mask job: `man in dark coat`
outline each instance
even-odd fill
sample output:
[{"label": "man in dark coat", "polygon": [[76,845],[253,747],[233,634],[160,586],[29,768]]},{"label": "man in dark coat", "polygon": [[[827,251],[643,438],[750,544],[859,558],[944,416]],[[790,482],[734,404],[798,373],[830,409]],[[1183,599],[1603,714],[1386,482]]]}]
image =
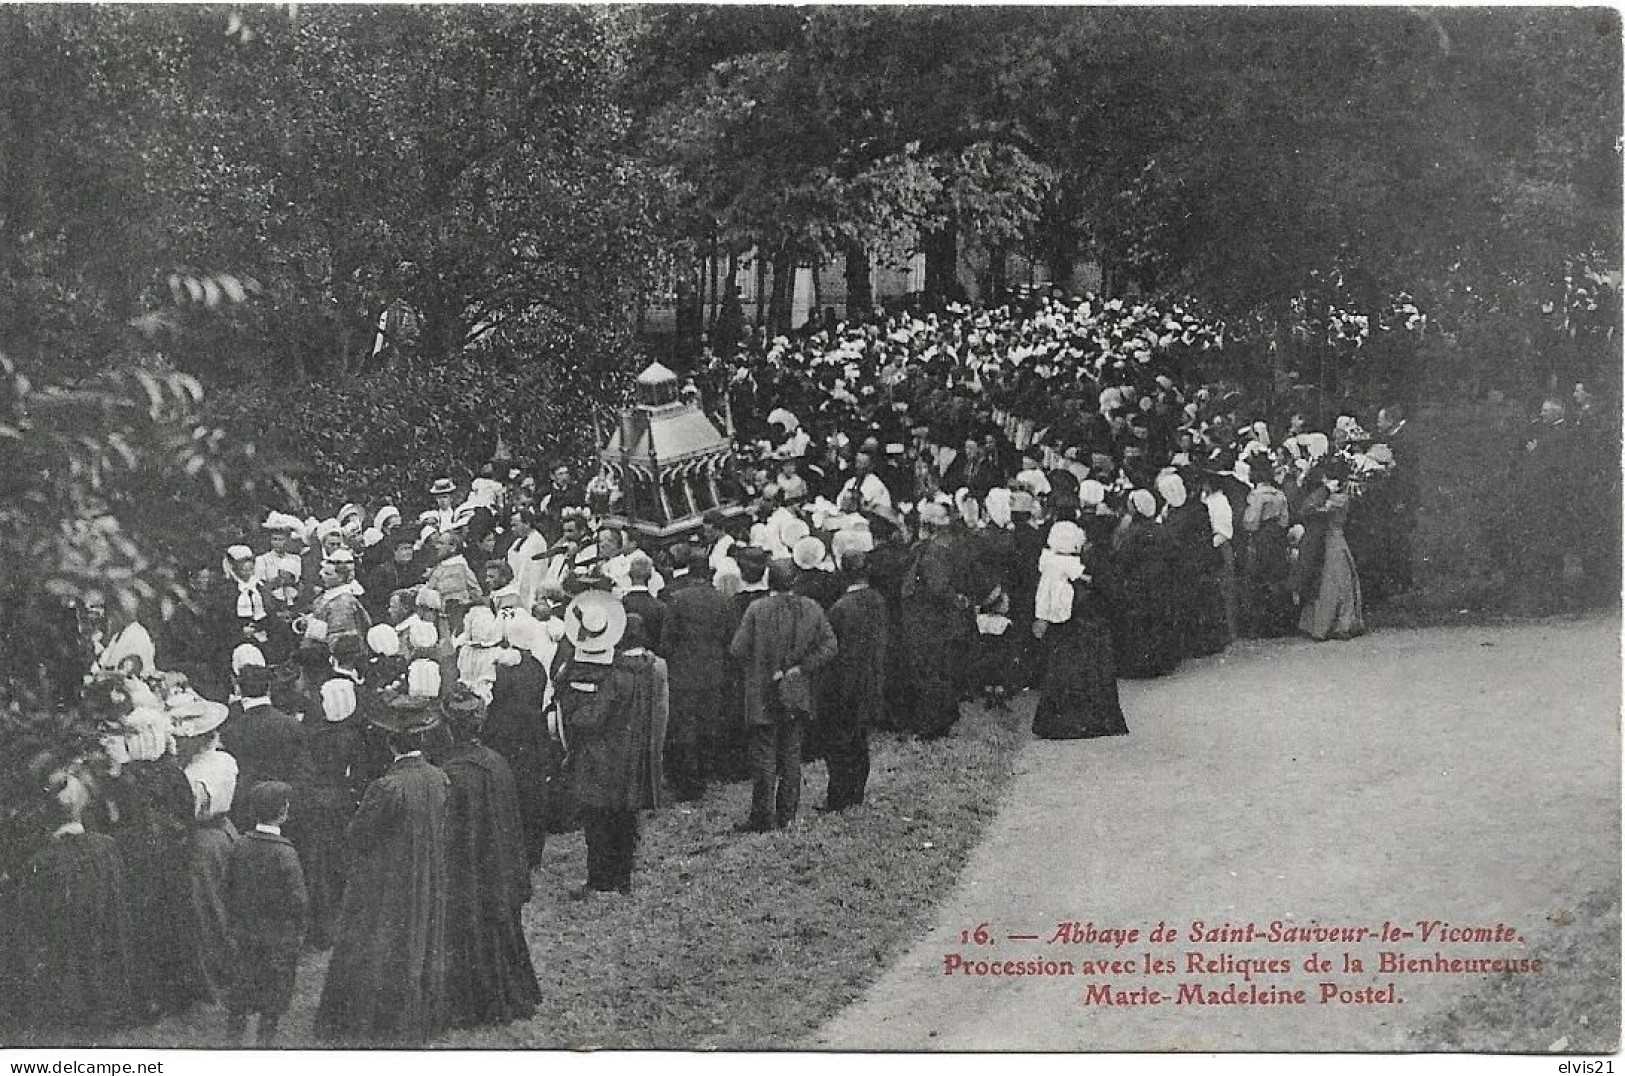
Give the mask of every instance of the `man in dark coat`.
[{"label": "man in dark coat", "polygon": [[710,569],[705,550],[697,547],[687,550],[686,582],[675,581],[667,588],[668,602],[659,651],[667,661],[670,687],[670,722],[668,732],[668,768],[679,800],[696,801],[703,795],[706,779],[719,775],[721,719],[725,684],[729,674],[728,647],[739,620],[732,601],[709,583]]},{"label": "man in dark coat", "polygon": [[390,596],[395,592],[412,587],[422,582],[425,568],[419,563],[414,532],[409,528],[400,528],[376,548],[382,552],[365,564],[359,578],[364,589],[363,604],[376,619],[382,619],[386,613]]},{"label": "man in dark coat", "polygon": [[855,550],[845,556],[841,571],[848,585],[827,613],[837,644],[836,657],[826,669],[820,701],[828,774],[825,811],[838,811],[863,802],[869,773],[868,731],[880,715],[883,706],[888,639],[886,601],[868,582],[866,554]]},{"label": "man in dark coat", "polygon": [[237,675],[238,694],[241,698],[240,706],[220,729],[221,745],[238,763],[237,788],[246,793],[233,801],[232,820],[242,832],[252,827],[249,792],[260,781],[292,782],[301,770],[300,754],[304,744],[304,728],[298,719],[277,709],[269,698],[269,670],[259,665],[245,665]]},{"label": "man in dark coat", "polygon": [[662,631],[666,613],[666,608],[661,599],[654,596],[650,590],[650,583],[653,573],[653,564],[647,555],[639,551],[630,556],[627,570],[631,588],[621,597],[627,613],[639,615],[643,623],[643,629],[649,644],[657,653],[661,652]]},{"label": "man in dark coat", "polygon": [[289,815],[291,787],[283,781],[261,781],[243,799],[248,805],[247,816],[252,826],[233,847],[226,873],[225,900],[235,954],[235,976],[227,993],[228,1047],[240,1046],[248,1014],[259,1013],[256,1042],[261,1047],[273,1046],[280,1017],[288,1009],[293,993],[298,958],[308,915],[308,899],[299,857],[291,841],[280,832]]},{"label": "man in dark coat", "polygon": [[531,1015],[542,998],[521,923],[522,908],[533,895],[514,774],[500,754],[478,742],[485,709],[479,697],[465,691],[451,698],[446,706],[455,743],[438,754],[437,762],[450,781],[448,808],[448,867],[450,895],[447,936],[448,995],[452,1022],[456,1027],[506,1023]]},{"label": "man in dark coat", "polygon": [[748,756],[753,784],[751,814],[743,829],[759,832],[786,826],[798,812],[801,781],[801,747],[806,724],[817,717],[810,700],[806,711],[791,710],[782,702],[780,681],[792,677],[811,677],[835,657],[837,644],[827,617],[815,601],[794,593],[795,567],[779,560],[768,567],[769,595],[748,607],[730,644],[730,654],[743,665],[745,722],[749,730]]},{"label": "man in dark coat", "polygon": [[394,760],[384,774],[369,785],[346,834],[346,849],[351,862],[334,949],[315,1021],[316,1038],[332,1044],[399,1046],[420,1045],[446,1029],[449,1017],[446,994],[447,852],[448,777],[424,758],[423,737],[441,723],[437,699],[406,696],[380,708],[372,720],[388,733]]},{"label": "man in dark coat", "polygon": [[[739,666],[730,661],[728,681],[725,686],[716,751],[713,755],[718,775],[727,780],[740,780],[749,776],[750,770],[747,755],[749,732],[745,719],[745,690]],[[741,589],[730,597],[733,608],[733,622],[736,629],[750,605],[768,596],[767,571],[768,553],[759,547],[736,545],[730,548],[730,555],[738,566]]]},{"label": "man in dark coat", "polygon": [[875,549],[866,555],[866,566],[871,586],[885,599],[889,626],[895,631],[888,653],[884,690],[884,708],[878,724],[882,727],[895,729],[906,727],[912,716],[912,696],[914,681],[906,650],[900,639],[902,619],[902,583],[912,561],[911,551],[896,532],[890,529],[877,533]]}]

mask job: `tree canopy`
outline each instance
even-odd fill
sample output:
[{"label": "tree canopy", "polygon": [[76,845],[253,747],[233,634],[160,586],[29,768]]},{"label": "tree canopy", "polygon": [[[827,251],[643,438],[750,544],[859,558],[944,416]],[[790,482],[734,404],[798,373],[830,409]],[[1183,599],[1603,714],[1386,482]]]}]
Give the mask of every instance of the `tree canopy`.
[{"label": "tree canopy", "polygon": [[[265,477],[268,455],[322,503],[367,488],[404,496],[433,472],[470,467],[500,436],[529,456],[585,457],[597,433],[588,417],[637,363],[635,324],[664,257],[757,250],[776,265],[775,323],[787,320],[789,268],[844,255],[861,283],[870,259],[928,253],[927,291],[946,295],[964,252],[996,266],[1012,250],[1048,260],[1058,278],[1083,259],[1100,263],[1110,290],[1192,295],[1232,325],[1361,347],[1360,319],[1456,334],[1489,356],[1543,340],[1615,339],[1620,258],[1621,39],[1613,9],[1449,9],[395,6],[20,6],[0,10],[0,346],[11,388],[0,436],[36,473],[0,524],[8,571],[7,616],[102,576],[124,597],[180,596],[176,535],[213,534],[228,503],[301,507],[301,490]],[[121,494],[123,476],[138,475],[143,497]],[[174,508],[210,504],[208,523]]]},{"label": "tree canopy", "polygon": [[1066,267],[1077,258],[1097,259],[1114,278],[1152,289],[1182,287],[1237,307],[1284,303],[1303,289],[1309,273],[1339,266],[1392,288],[1456,264],[1557,259],[1585,246],[1618,247],[1620,34],[1617,14],[1606,10],[834,8],[802,10],[659,9],[639,25],[634,77],[657,91],[642,112],[653,162],[669,175],[678,228],[809,259],[860,241],[884,253],[910,249],[950,223],[988,250],[1021,245]]}]

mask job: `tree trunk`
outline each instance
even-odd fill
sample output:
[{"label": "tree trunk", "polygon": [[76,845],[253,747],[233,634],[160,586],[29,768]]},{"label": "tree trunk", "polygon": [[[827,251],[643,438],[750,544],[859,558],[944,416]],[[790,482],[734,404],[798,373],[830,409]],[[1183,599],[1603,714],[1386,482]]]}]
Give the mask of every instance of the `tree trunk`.
[{"label": "tree trunk", "polygon": [[847,288],[846,319],[849,323],[867,320],[874,308],[871,265],[867,252],[861,243],[848,243],[845,247],[845,277]]},{"label": "tree trunk", "polygon": [[812,264],[812,308],[811,317],[816,318],[820,328],[833,328],[823,324],[823,301],[821,281],[822,260],[815,258]]},{"label": "tree trunk", "polygon": [[987,267],[982,275],[982,301],[989,306],[1005,302],[1009,290],[1008,271],[1008,250],[1001,246],[990,251]]},{"label": "tree trunk", "polygon": [[759,246],[754,252],[756,272],[756,309],[755,323],[758,328],[765,324],[767,293],[767,266]]},{"label": "tree trunk", "polygon": [[949,222],[939,231],[925,235],[923,244],[926,260],[925,283],[925,298],[928,306],[935,306],[950,301],[958,301],[963,294],[963,289],[957,278],[958,250],[956,224],[951,217]]},{"label": "tree trunk", "polygon": [[[706,271],[709,277],[709,299],[711,314],[707,326],[708,330],[714,330],[720,301],[717,263],[718,259],[718,246],[715,232],[709,238]],[[731,285],[735,268],[735,254],[729,253],[729,280]]]},{"label": "tree trunk", "polygon": [[768,313],[769,337],[788,333],[790,329],[796,265],[794,257],[785,250],[774,255],[772,266],[772,287]]},{"label": "tree trunk", "polygon": [[421,308],[418,335],[418,355],[432,363],[445,362],[459,346],[462,329],[460,321],[451,313],[451,304],[437,296],[434,301]]},{"label": "tree trunk", "polygon": [[721,296],[710,339],[713,350],[719,356],[732,356],[737,352],[744,329],[744,315],[737,289],[738,260],[736,255],[731,253],[729,257],[729,267],[726,286]]},{"label": "tree trunk", "polygon": [[676,284],[675,331],[675,357],[682,363],[689,363],[699,354],[703,329],[703,294],[696,288],[694,277],[698,274],[703,274],[703,267],[692,266],[678,276]]}]

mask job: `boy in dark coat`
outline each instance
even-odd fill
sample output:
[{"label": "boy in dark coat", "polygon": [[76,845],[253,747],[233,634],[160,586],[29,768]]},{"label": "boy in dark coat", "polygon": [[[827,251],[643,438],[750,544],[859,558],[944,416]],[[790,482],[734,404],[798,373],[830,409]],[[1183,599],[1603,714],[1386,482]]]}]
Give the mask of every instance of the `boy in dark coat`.
[{"label": "boy in dark coat", "polygon": [[291,787],[283,781],[263,781],[254,786],[247,800],[253,827],[232,849],[226,876],[226,906],[237,960],[236,977],[227,993],[227,1046],[240,1046],[249,1014],[258,1013],[257,1045],[269,1048],[274,1042],[280,1017],[289,1008],[308,911],[307,894],[299,858],[291,841],[280,833],[289,816]]}]

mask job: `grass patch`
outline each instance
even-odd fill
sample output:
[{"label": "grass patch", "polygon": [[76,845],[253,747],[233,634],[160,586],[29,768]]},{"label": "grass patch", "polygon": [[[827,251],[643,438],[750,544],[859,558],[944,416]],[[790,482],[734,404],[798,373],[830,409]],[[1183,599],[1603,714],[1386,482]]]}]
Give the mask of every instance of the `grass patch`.
[{"label": "grass patch", "polygon": [[[573,901],[567,895],[585,880],[585,849],[580,833],[551,838],[524,921],[544,998],[538,1016],[509,1026],[452,1032],[434,1045],[468,1049],[788,1049],[846,1005],[924,930],[1000,802],[1031,718],[1031,695],[1006,713],[970,708],[952,738],[924,745],[888,734],[876,734],[867,804],[836,815],[817,815],[810,808],[822,800],[825,772],[821,762],[805,767],[802,818],[787,831],[739,836],[731,828],[748,814],[749,785],[741,782],[712,789],[702,802],[644,815],[632,895]],[[105,1043],[125,1047],[220,1046],[225,1014],[219,1007],[201,1007]],[[311,1031],[328,957],[311,955],[302,962],[293,1007],[282,1022],[281,1046],[314,1047]]]},{"label": "grass patch", "polygon": [[1543,972],[1538,975],[1502,975],[1493,979],[1445,1015],[1414,1035],[1417,1049],[1493,1053],[1550,1051],[1562,1053],[1611,1054],[1619,1050],[1621,1025],[1621,898],[1617,885],[1588,894],[1574,910],[1553,910],[1540,934],[1529,939],[1529,950],[1543,959]]}]

